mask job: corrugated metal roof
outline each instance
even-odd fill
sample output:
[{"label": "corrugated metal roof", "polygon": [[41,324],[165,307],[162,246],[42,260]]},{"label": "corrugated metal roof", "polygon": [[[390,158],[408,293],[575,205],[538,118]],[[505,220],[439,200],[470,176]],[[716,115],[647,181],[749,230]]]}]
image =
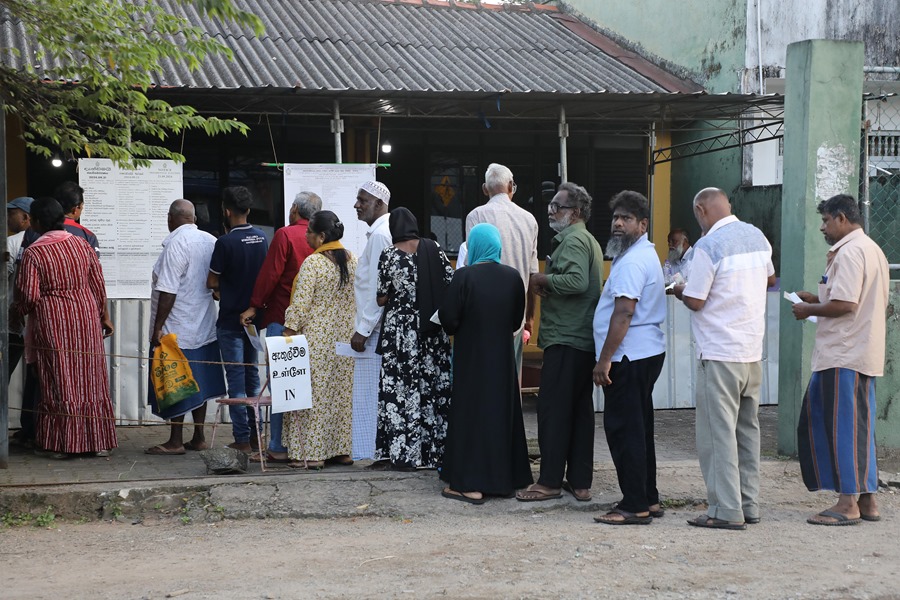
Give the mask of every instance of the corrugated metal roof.
[{"label": "corrugated metal roof", "polygon": [[[694,92],[700,87],[677,78],[621,48],[575,19],[555,9],[534,6],[518,8],[468,7],[426,0],[234,0],[237,7],[260,16],[266,29],[260,38],[235,25],[200,16],[194,7],[179,0],[157,0],[158,4],[206,31],[234,51],[233,62],[221,57],[208,58],[195,73],[172,61],[163,61],[154,79],[158,86],[188,88],[288,88],[312,92],[379,92],[569,94]],[[3,51],[1,60],[19,69],[30,63],[44,78],[53,79],[54,64],[35,64],[35,50],[20,23],[13,21],[5,10],[0,15],[0,47],[19,49],[17,57]]]}]

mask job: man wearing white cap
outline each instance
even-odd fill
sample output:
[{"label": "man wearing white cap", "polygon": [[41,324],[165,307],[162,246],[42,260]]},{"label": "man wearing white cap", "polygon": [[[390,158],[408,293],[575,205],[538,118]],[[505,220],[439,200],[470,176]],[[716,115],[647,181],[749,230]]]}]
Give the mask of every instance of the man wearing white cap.
[{"label": "man wearing white cap", "polygon": [[354,460],[374,458],[377,421],[379,379],[381,367],[381,356],[375,353],[383,308],[376,303],[376,293],[378,278],[378,263],[382,250],[392,244],[389,222],[388,206],[391,193],[384,184],[376,181],[368,181],[360,186],[354,206],[359,220],[366,222],[369,227],[366,233],[367,242],[358,262],[354,283],[356,307],[355,332],[350,342],[354,351],[367,353],[367,357],[356,360],[354,374],[352,427],[353,455]]}]

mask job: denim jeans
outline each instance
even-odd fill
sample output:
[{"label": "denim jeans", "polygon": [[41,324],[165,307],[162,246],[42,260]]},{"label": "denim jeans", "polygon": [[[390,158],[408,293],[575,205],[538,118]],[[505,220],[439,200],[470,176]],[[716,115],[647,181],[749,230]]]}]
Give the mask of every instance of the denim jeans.
[{"label": "denim jeans", "polygon": [[[282,442],[283,413],[272,413],[270,424],[270,440],[268,448],[269,452],[286,453],[287,449]],[[266,326],[266,336],[281,336],[285,328],[283,324],[276,323],[272,323]]]},{"label": "denim jeans", "polygon": [[[258,368],[259,357],[258,353],[242,330],[233,330],[217,328],[217,335],[222,359],[224,363],[228,396],[233,398],[256,397],[261,389]],[[248,406],[229,406],[229,412],[232,423],[233,435],[236,443],[248,443],[252,432],[256,431],[256,421],[254,409]],[[246,365],[230,364],[226,363],[250,363]]]}]

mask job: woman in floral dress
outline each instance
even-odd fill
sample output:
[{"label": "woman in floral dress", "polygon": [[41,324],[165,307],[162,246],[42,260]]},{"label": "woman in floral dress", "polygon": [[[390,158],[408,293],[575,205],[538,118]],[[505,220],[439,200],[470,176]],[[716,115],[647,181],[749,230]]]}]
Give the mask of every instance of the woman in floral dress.
[{"label": "woman in floral dress", "polygon": [[382,361],[375,457],[383,468],[406,470],[420,467],[435,468],[440,465],[446,433],[451,390],[450,345],[447,333],[430,321],[454,272],[447,258],[433,240],[419,238],[416,219],[408,209],[400,207],[391,212],[389,222],[394,245],[383,250],[379,262],[378,303],[386,307],[379,345]]},{"label": "woman in floral dress", "polygon": [[355,303],[353,281],[358,260],[339,243],[345,228],[332,211],[318,211],[309,221],[306,239],[315,252],[305,260],[296,278],[290,304],[285,313],[285,336],[300,334],[306,335],[309,348],[312,391],[312,409],[286,412],[284,423],[284,436],[291,467],[318,470],[329,464],[351,464],[352,438],[351,434],[352,416],[353,359],[336,356],[335,342],[350,339],[354,332]]}]

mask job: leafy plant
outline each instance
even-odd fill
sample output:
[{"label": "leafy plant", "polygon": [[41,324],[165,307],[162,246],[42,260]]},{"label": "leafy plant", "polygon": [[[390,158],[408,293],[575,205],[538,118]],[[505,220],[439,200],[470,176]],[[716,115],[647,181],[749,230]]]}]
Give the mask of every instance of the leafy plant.
[{"label": "leafy plant", "polygon": [[[21,118],[27,148],[47,158],[59,150],[67,156],[107,157],[123,166],[146,166],[152,157],[184,161],[184,156],[161,145],[169,136],[190,129],[200,129],[210,135],[232,132],[246,133],[249,127],[238,121],[202,116],[190,106],[177,106],[146,96],[163,61],[195,71],[207,56],[218,54],[232,58],[230,49],[190,24],[186,17],[167,13],[155,1],[106,0],[0,0],[0,10],[20,21],[35,53],[31,56],[18,56],[14,49],[0,47],[0,98],[6,111]],[[181,0],[185,4],[192,4],[209,16],[237,23],[259,36],[263,30],[260,18],[235,8],[231,0]]]}]

